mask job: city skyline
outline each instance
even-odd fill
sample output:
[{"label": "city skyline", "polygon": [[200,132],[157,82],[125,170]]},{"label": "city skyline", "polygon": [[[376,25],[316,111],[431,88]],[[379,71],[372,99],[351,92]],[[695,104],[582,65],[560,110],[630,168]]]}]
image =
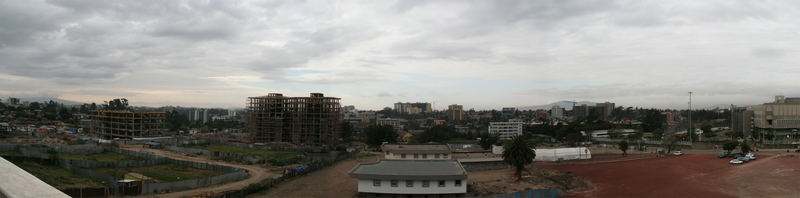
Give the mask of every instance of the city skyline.
[{"label": "city skyline", "polygon": [[177,2],[144,1],[128,2],[36,1],[15,2],[0,2],[0,74],[0,97],[53,97],[80,102],[100,102],[116,98],[127,98],[136,106],[178,106],[244,108],[247,97],[279,93],[291,96],[304,96],[313,91],[340,98],[343,105],[354,105],[358,108],[378,110],[398,102],[431,102],[439,111],[454,103],[478,110],[539,105],[565,100],[613,102],[619,105],[652,108],[687,109],[688,91],[694,91],[692,105],[701,108],[722,104],[753,105],[771,101],[775,95],[800,96],[800,86],[793,81],[800,73],[800,69],[792,64],[800,59],[796,54],[799,47],[792,41],[800,32],[800,27],[795,24],[800,4],[791,2],[720,1],[716,3],[621,1],[468,2],[464,1],[332,2]]}]

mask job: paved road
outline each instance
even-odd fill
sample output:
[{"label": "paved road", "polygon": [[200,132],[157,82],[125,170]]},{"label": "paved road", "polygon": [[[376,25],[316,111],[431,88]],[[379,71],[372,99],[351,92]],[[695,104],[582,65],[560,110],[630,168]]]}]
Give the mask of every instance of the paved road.
[{"label": "paved road", "polygon": [[120,148],[128,150],[153,153],[153,154],[170,158],[189,161],[200,162],[211,164],[227,166],[245,169],[250,176],[243,180],[218,185],[214,185],[201,188],[182,191],[163,194],[151,194],[140,196],[138,197],[187,197],[207,195],[211,195],[222,192],[242,189],[248,186],[248,185],[257,183],[267,178],[275,178],[279,176],[278,174],[272,173],[268,170],[257,165],[248,165],[236,164],[212,160],[201,157],[196,157],[188,156],[168,151],[156,149],[144,148],[140,145],[121,145]]}]

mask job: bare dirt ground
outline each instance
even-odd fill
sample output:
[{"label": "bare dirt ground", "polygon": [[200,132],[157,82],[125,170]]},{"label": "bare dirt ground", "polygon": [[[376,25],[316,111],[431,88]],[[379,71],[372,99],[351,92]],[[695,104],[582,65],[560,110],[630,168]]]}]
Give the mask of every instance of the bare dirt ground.
[{"label": "bare dirt ground", "polygon": [[289,180],[278,185],[269,190],[264,194],[259,194],[248,196],[251,197],[274,197],[299,198],[347,197],[357,197],[357,180],[352,178],[348,175],[349,171],[357,165],[361,163],[367,163],[376,162],[381,157],[380,153],[376,153],[376,157],[368,157],[356,159],[352,159],[339,162],[332,166],[321,170],[310,173],[310,174]]},{"label": "bare dirt ground", "polygon": [[235,167],[245,169],[250,176],[243,180],[228,183],[189,190],[162,194],[154,194],[139,196],[142,197],[200,197],[207,195],[212,195],[226,191],[239,190],[244,188],[251,184],[257,183],[265,179],[278,177],[280,175],[258,165],[246,165],[223,162],[200,157],[189,156],[164,150],[145,148],[140,145],[120,145],[120,148],[128,150],[153,153],[153,154],[170,158],[189,161],[200,162],[211,164]]},{"label": "bare dirt ground", "polygon": [[555,171],[543,166],[539,166],[533,165],[526,168],[523,172],[521,180],[514,181],[513,176],[515,171],[513,168],[507,169],[479,171],[468,171],[468,178],[469,185],[468,194],[471,196],[485,196],[495,194],[503,194],[521,191],[528,189],[550,189],[555,188],[564,191],[579,191],[591,188],[591,182],[581,177],[576,177],[567,173]]},{"label": "bare dirt ground", "polygon": [[730,190],[724,191],[731,195],[739,197],[800,197],[800,191],[797,187],[800,183],[800,155],[796,154],[781,154],[762,161],[754,162],[745,166],[737,167],[723,178],[726,185],[731,186]]},{"label": "bare dirt ground", "polygon": [[797,197],[800,193],[800,189],[796,188],[800,184],[800,180],[796,179],[800,176],[799,157],[778,157],[774,155],[759,155],[757,160],[738,165],[728,164],[729,158],[718,159],[715,154],[688,154],[683,156],[611,162],[603,162],[580,164],[557,164],[548,166],[553,169],[584,177],[592,181],[596,185],[594,190],[572,194],[571,197]]}]

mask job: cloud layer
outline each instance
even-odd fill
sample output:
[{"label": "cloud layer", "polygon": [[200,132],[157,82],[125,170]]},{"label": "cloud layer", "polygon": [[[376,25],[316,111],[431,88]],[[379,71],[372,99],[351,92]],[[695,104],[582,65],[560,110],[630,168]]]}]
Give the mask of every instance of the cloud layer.
[{"label": "cloud layer", "polygon": [[566,0],[524,1],[197,1],[94,1],[78,0],[56,1],[0,1],[0,96],[46,95],[87,102],[98,102],[118,97],[128,97],[134,105],[172,105],[218,107],[243,107],[246,97],[275,92],[303,96],[311,92],[322,92],[363,109],[379,109],[398,101],[434,101],[439,109],[453,103],[464,104],[466,108],[484,109],[541,104],[559,100],[613,101],[619,105],[683,109],[688,99],[687,91],[694,91],[697,105],[762,103],[777,95],[800,96],[798,47],[800,4],[790,1],[574,1]]}]

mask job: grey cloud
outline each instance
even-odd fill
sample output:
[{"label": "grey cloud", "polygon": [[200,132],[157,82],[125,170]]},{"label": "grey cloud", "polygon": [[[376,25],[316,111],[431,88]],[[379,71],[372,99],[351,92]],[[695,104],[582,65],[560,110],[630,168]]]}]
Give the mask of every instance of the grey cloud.
[{"label": "grey cloud", "polygon": [[757,57],[766,58],[779,58],[784,56],[790,52],[788,50],[772,48],[755,48],[757,49],[752,49],[752,54]]},{"label": "grey cloud", "polygon": [[381,92],[376,95],[378,97],[392,97],[393,95],[389,93],[385,92]]}]

